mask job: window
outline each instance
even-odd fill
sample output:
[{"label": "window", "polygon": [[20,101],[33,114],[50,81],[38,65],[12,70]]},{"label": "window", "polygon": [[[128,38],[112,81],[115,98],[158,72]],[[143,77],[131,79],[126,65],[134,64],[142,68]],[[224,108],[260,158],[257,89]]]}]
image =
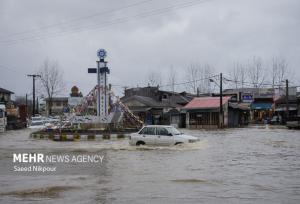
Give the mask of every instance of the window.
[{"label": "window", "polygon": [[158,127],[157,130],[157,135],[159,135],[170,136],[168,130],[166,128]]},{"label": "window", "polygon": [[39,126],[44,125],[44,123],[39,121],[37,122],[33,122],[32,121],[31,126]]},{"label": "window", "polygon": [[182,133],[175,128],[173,127],[168,127],[166,128],[169,134],[170,133],[173,135],[181,135]]},{"label": "window", "polygon": [[142,129],[139,134],[151,135],[155,135],[155,127],[146,127]]},{"label": "window", "polygon": [[147,127],[145,127],[138,133],[140,134],[144,134],[145,130],[146,132]]}]

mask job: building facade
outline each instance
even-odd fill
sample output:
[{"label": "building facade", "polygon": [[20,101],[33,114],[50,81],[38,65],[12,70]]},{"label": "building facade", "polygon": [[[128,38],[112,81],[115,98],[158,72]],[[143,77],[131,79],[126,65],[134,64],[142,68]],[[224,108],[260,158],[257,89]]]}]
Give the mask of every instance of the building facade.
[{"label": "building facade", "polygon": [[0,103],[1,103],[5,104],[11,101],[11,95],[14,94],[13,92],[0,87]]},{"label": "building facade", "polygon": [[121,101],[136,115],[146,124],[159,124],[172,125],[178,127],[185,127],[185,115],[180,112],[181,108],[189,102],[194,96],[185,92],[179,93],[160,90],[158,87],[149,87],[143,87],[133,88],[125,90],[125,96],[121,98]]},{"label": "building facade", "polygon": [[[49,115],[53,114],[54,115],[58,115],[63,113],[68,107],[68,97],[53,97],[51,101],[47,98],[45,99],[46,103],[46,114]],[[51,112],[50,114],[50,110],[51,108]]]},{"label": "building facade", "polygon": [[271,119],[274,114],[274,110],[273,106],[274,102],[274,98],[275,92],[273,88],[240,88],[238,89],[227,89],[223,91],[224,96],[225,95],[230,95],[236,99],[241,105],[246,106],[250,108],[250,122],[253,123],[264,123],[269,120]]},{"label": "building facade", "polygon": [[[220,97],[199,97],[195,98],[185,106],[181,109],[186,113],[186,127],[193,129],[214,129],[219,127],[220,123],[220,119],[222,119],[220,116]],[[233,98],[233,100],[231,96],[226,96],[222,98],[223,118],[223,127],[241,127],[248,124],[249,116],[249,108],[239,103]]]}]

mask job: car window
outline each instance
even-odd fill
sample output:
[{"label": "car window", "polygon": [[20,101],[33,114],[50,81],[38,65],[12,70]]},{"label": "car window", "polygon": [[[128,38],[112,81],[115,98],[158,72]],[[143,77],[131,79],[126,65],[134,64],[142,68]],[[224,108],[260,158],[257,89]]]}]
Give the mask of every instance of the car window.
[{"label": "car window", "polygon": [[145,127],[138,133],[140,134],[144,134],[145,131],[147,131],[147,127]]},{"label": "car window", "polygon": [[173,127],[168,127],[165,129],[169,130],[167,131],[173,135],[178,135],[183,134],[175,128]]},{"label": "car window", "polygon": [[148,131],[143,134],[151,135],[155,135],[155,127],[148,127],[147,130]]},{"label": "car window", "polygon": [[30,125],[35,126],[44,125],[43,122],[34,122]]},{"label": "car window", "polygon": [[151,135],[155,135],[155,127],[145,127],[140,133],[140,134]]},{"label": "car window", "polygon": [[168,130],[166,128],[158,127],[157,130],[157,135],[161,135],[170,136]]}]

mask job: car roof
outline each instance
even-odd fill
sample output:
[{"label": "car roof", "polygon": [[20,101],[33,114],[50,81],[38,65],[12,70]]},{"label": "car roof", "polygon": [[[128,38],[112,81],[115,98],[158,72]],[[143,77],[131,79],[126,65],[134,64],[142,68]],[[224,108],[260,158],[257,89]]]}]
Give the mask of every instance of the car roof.
[{"label": "car roof", "polygon": [[166,125],[146,125],[143,127],[172,127],[174,126]]}]

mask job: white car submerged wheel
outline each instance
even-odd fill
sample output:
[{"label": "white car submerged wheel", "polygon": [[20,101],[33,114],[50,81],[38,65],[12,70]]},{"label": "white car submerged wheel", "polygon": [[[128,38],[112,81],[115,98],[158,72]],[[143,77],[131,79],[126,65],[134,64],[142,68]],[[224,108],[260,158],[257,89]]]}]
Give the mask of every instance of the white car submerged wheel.
[{"label": "white car submerged wheel", "polygon": [[136,144],[136,146],[145,145],[145,142],[143,141],[138,141]]}]

